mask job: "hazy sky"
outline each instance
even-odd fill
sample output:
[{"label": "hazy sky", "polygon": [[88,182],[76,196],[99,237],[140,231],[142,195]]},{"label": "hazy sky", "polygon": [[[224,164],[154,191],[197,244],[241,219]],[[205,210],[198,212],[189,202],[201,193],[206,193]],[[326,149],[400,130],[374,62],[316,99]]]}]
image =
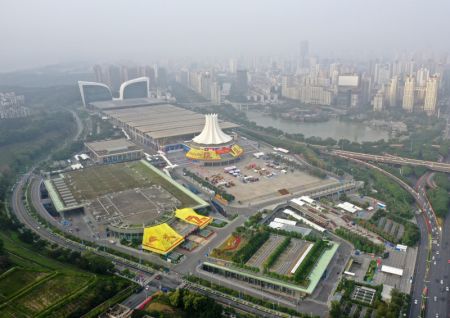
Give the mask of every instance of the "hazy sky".
[{"label": "hazy sky", "polygon": [[256,0],[154,0],[122,0],[0,0],[0,72],[62,62],[82,61],[97,62],[125,59],[144,62],[162,58],[197,57],[260,56],[297,54],[300,40],[309,39],[310,51],[324,55],[362,55],[391,54],[395,51],[422,49],[438,51],[450,51],[450,0],[276,0],[272,1]]}]

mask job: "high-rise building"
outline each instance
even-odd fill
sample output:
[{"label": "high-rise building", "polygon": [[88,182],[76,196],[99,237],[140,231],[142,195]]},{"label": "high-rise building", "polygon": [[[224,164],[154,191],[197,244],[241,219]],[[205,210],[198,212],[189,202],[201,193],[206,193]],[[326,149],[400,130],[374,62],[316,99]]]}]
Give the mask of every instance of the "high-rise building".
[{"label": "high-rise building", "polygon": [[299,61],[301,69],[302,68],[307,68],[309,65],[309,42],[306,40],[300,42],[300,57],[299,55],[300,61]]},{"label": "high-rise building", "polygon": [[436,111],[437,102],[438,88],[439,77],[436,75],[432,76],[430,76],[426,84],[426,90],[424,102],[424,111],[428,114],[430,115],[435,113]]},{"label": "high-rise building", "polygon": [[403,98],[402,107],[405,111],[412,112],[414,108],[415,92],[415,78],[412,76],[407,76],[405,79],[404,89],[403,94]]},{"label": "high-rise building", "polygon": [[429,70],[425,68],[421,67],[417,72],[416,80],[417,78],[416,85],[419,86],[425,86],[427,83],[429,76]]},{"label": "high-rise building", "polygon": [[374,76],[375,84],[380,85],[386,84],[389,82],[391,75],[390,64],[377,64],[375,65],[375,69]]},{"label": "high-rise building", "polygon": [[119,92],[118,91],[121,84],[121,78],[120,69],[118,66],[114,65],[110,65],[108,69],[109,77],[109,85],[113,93]]},{"label": "high-rise building", "polygon": [[388,96],[389,100],[389,106],[392,107],[396,107],[398,102],[398,78],[399,77],[395,76],[390,80]]},{"label": "high-rise building", "polygon": [[236,75],[236,93],[241,96],[246,96],[248,93],[248,75],[247,70],[237,70]]},{"label": "high-rise building", "polygon": [[157,84],[156,82],[155,69],[150,66],[146,66],[145,69],[145,76],[149,78],[149,87],[152,89],[156,88]]},{"label": "high-rise building", "polygon": [[165,89],[167,88],[168,84],[168,78],[167,71],[166,69],[162,67],[158,67],[157,72],[157,83],[160,88]]},{"label": "high-rise building", "polygon": [[104,79],[102,68],[100,65],[95,65],[94,64],[93,69],[95,76],[95,78],[96,82],[103,83],[104,83],[105,77]]},{"label": "high-rise building", "polygon": [[384,89],[380,89],[376,94],[374,97],[373,102],[373,111],[378,112],[383,110],[384,106]]},{"label": "high-rise building", "polygon": [[213,82],[211,85],[211,94],[210,92],[211,98],[210,98],[213,104],[220,105],[221,103],[221,93],[220,84],[217,82]]},{"label": "high-rise building", "polygon": [[237,61],[234,59],[230,59],[229,62],[229,72],[233,74],[236,73],[237,69]]}]

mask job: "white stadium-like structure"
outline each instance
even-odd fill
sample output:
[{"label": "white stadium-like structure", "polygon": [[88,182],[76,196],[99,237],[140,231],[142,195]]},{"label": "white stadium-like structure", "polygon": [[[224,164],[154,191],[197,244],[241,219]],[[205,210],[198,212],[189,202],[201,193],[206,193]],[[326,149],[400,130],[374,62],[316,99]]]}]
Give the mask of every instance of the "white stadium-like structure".
[{"label": "white stadium-like structure", "polygon": [[119,91],[119,98],[120,100],[132,98],[147,98],[149,95],[149,77],[139,77],[141,78],[136,78],[125,82],[121,84]]},{"label": "white stadium-like structure", "polygon": [[189,142],[185,142],[186,157],[191,160],[195,161],[202,162],[206,165],[220,165],[232,163],[240,159],[244,152],[243,148],[238,144],[235,138],[223,132],[219,124],[218,118],[218,114],[207,114],[205,117],[205,124],[203,129],[200,134],[196,136]]},{"label": "white stadium-like structure", "polygon": [[[96,82],[78,81],[78,83],[83,104],[86,108],[92,102],[109,101],[113,100],[113,96],[110,87],[107,85],[102,83]],[[148,77],[140,77],[125,82],[121,84],[119,91],[119,98],[115,100],[121,100],[143,98],[148,98],[150,94],[149,93],[149,82],[150,82]]]},{"label": "white stadium-like structure", "polygon": [[78,83],[83,104],[86,107],[89,103],[93,102],[102,101],[112,100],[112,94],[110,88],[106,84],[95,82],[82,81],[78,81]]},{"label": "white stadium-like structure", "polygon": [[198,144],[205,145],[216,145],[225,144],[233,140],[233,138],[223,132],[219,125],[218,118],[218,114],[210,114],[205,116],[205,125],[202,131],[198,136],[194,137],[192,141]]}]

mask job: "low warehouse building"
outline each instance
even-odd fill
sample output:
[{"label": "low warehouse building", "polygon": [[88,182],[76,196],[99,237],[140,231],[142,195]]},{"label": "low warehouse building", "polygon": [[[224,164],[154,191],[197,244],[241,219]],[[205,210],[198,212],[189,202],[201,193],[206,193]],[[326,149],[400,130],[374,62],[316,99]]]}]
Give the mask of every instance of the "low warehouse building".
[{"label": "low warehouse building", "polygon": [[134,160],[140,160],[144,155],[143,150],[138,146],[132,142],[125,139],[116,139],[114,140],[99,141],[93,142],[85,143],[86,150],[89,152],[93,161],[99,164],[104,164],[115,163]]}]

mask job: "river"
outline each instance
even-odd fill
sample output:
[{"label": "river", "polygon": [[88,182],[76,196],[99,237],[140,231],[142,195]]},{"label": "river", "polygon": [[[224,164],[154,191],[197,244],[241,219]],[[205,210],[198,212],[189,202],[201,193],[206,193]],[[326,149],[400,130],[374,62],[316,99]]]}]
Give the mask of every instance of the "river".
[{"label": "river", "polygon": [[389,134],[385,129],[370,127],[364,123],[356,122],[351,122],[341,121],[337,118],[333,118],[326,122],[312,123],[299,122],[275,118],[265,115],[261,112],[253,110],[250,110],[246,113],[249,120],[256,122],[257,125],[265,127],[271,126],[288,133],[300,133],[307,137],[315,136],[320,137],[323,139],[330,137],[336,140],[345,139],[356,142],[373,141],[377,141],[381,139],[388,140],[389,138]]}]

